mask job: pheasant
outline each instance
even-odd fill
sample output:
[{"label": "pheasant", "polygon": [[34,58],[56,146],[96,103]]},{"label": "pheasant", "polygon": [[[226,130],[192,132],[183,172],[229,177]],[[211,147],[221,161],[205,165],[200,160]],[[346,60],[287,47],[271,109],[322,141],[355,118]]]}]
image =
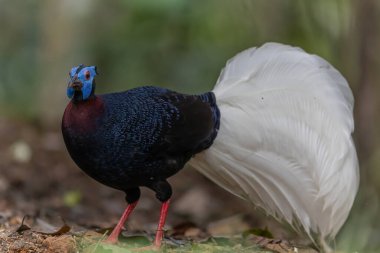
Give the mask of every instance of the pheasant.
[{"label": "pheasant", "polygon": [[351,136],[354,129],[353,112],[353,96],[346,80],[334,67],[320,57],[306,53],[302,49],[276,43],[267,43],[260,47],[247,49],[228,61],[212,91],[199,95],[187,95],[159,87],[145,86],[123,92],[100,95],[95,94],[96,67],[80,65],[71,69],[67,95],[71,100],[67,106],[62,119],[62,132],[67,149],[74,162],[87,174],[101,183],[124,192],[128,204],[120,220],[107,240],[111,242],[116,242],[124,224],[137,204],[140,196],[140,187],[146,187],[154,191],[158,200],[162,202],[161,213],[153,246],[160,247],[163,236],[163,230],[173,189],[166,180],[183,168],[188,163],[216,183],[235,195],[251,202],[276,218],[288,223],[297,230],[306,233],[314,243],[328,251],[327,240],[334,238],[346,220],[353,204],[359,183],[358,163],[355,147]]}]

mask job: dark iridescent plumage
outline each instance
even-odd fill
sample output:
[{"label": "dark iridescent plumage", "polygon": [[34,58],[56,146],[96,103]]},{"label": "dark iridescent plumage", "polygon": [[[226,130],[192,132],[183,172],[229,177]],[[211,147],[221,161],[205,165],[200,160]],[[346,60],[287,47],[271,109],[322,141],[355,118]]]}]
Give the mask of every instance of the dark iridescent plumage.
[{"label": "dark iridescent plumage", "polygon": [[96,66],[86,67],[81,65],[71,69],[67,95],[72,99],[65,111],[62,122],[62,131],[66,146],[71,156],[78,166],[89,175],[101,183],[125,192],[128,205],[122,217],[108,239],[109,242],[116,242],[124,223],[136,205],[140,195],[139,187],[143,186],[151,189],[156,192],[156,196],[163,204],[155,242],[155,246],[160,246],[166,216],[172,191],[170,186],[166,179],[179,171],[192,156],[211,146],[217,134],[220,116],[214,94],[210,92],[200,95],[185,95],[161,88],[147,86],[130,90],[125,92],[107,94],[98,96],[94,94],[95,86]]},{"label": "dark iridescent plumage", "polygon": [[[219,114],[213,93],[209,92],[199,96],[193,95],[184,95],[165,89],[153,87],[141,87],[125,92],[94,96],[84,101],[71,101],[65,111],[62,123],[62,129],[65,142],[70,154],[79,167],[96,180],[111,187],[127,192],[140,186],[145,186],[157,191],[157,184],[164,182],[169,177],[178,172],[193,155],[209,147],[216,136],[219,125]],[[170,197],[170,191],[157,196],[162,202]]]}]

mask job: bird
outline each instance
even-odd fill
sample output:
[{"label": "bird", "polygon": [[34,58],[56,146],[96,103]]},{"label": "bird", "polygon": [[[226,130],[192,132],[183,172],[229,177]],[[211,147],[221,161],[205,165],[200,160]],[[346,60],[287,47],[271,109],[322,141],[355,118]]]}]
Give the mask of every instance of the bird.
[{"label": "bird", "polygon": [[62,134],[69,154],[78,167],[91,177],[103,184],[126,193],[127,208],[106,241],[116,243],[124,224],[136,206],[140,196],[140,187],[146,187],[154,191],[158,200],[162,203],[159,221],[153,246],[159,248],[162,243],[164,226],[173,190],[167,180],[187,164],[193,167],[220,186],[235,195],[254,204],[276,219],[289,224],[297,231],[308,236],[320,250],[329,251],[329,243],[337,234],[347,219],[359,187],[359,168],[355,145],[352,136],[354,129],[353,111],[354,97],[346,79],[329,63],[321,57],[306,52],[301,48],[273,42],[268,43],[244,50],[227,61],[212,91],[197,95],[187,95],[160,87],[144,86],[121,92],[95,95],[97,67],[81,65],[71,68],[66,95],[71,99],[66,108],[62,120]]}]

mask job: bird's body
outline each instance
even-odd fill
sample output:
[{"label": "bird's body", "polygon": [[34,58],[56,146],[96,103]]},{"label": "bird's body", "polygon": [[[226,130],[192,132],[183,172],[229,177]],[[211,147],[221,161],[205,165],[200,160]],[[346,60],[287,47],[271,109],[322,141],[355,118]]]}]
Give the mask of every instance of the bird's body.
[{"label": "bird's body", "polygon": [[163,204],[155,243],[158,247],[161,243],[162,231],[172,189],[165,179],[180,171],[187,162],[228,191],[263,208],[266,212],[304,232],[315,242],[319,241],[323,246],[326,239],[333,239],[346,220],[357,192],[359,180],[356,152],[351,135],[354,129],[353,116],[353,96],[347,82],[335,68],[318,56],[307,54],[301,49],[275,43],[266,43],[263,47],[247,49],[230,60],[221,74],[213,91],[197,96],[180,94],[166,89],[151,87],[138,88],[125,92],[96,96],[94,92],[96,68],[80,66],[72,69],[67,94],[72,100],[67,107],[62,122],[62,129],[65,142],[71,156],[81,169],[101,183],[126,192],[129,205],[108,240],[115,243],[125,221],[135,206],[140,195],[139,186],[145,186],[155,191],[157,197]]},{"label": "bird's body", "polygon": [[65,142],[71,156],[78,166],[97,181],[114,188],[124,191],[141,186],[152,187],[158,182],[164,181],[183,168],[184,164],[195,154],[209,147],[215,139],[219,125],[219,111],[215,103],[215,96],[210,92],[200,95],[185,95],[161,88],[147,86],[134,89],[124,92],[94,96],[90,99],[79,101],[71,101],[65,111],[62,122],[62,129]]}]

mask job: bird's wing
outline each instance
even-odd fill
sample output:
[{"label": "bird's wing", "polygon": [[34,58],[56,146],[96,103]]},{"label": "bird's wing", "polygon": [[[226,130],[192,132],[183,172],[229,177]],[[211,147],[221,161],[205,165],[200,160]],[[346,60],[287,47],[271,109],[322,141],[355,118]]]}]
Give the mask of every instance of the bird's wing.
[{"label": "bird's wing", "polygon": [[358,188],[358,166],[355,148],[351,136],[354,127],[353,116],[353,97],[347,82],[336,69],[320,57],[306,53],[301,49],[274,43],[267,43],[261,47],[245,50],[228,61],[218,80],[214,90],[221,113],[221,122],[218,136],[211,147],[191,160],[191,164],[211,179],[229,191],[260,206],[270,214],[291,224],[297,228],[303,228],[308,234],[317,233],[323,238],[327,236],[335,236],[347,218]]},{"label": "bird's wing", "polygon": [[185,95],[170,91],[166,92],[168,93],[163,94],[158,97],[160,103],[164,102],[170,104],[170,107],[167,106],[166,113],[170,114],[171,120],[164,126],[161,141],[156,143],[156,144],[153,148],[159,152],[171,155],[178,155],[187,154],[191,156],[196,152],[198,147],[204,142],[213,130],[212,112],[208,103],[201,100],[199,96]]}]

